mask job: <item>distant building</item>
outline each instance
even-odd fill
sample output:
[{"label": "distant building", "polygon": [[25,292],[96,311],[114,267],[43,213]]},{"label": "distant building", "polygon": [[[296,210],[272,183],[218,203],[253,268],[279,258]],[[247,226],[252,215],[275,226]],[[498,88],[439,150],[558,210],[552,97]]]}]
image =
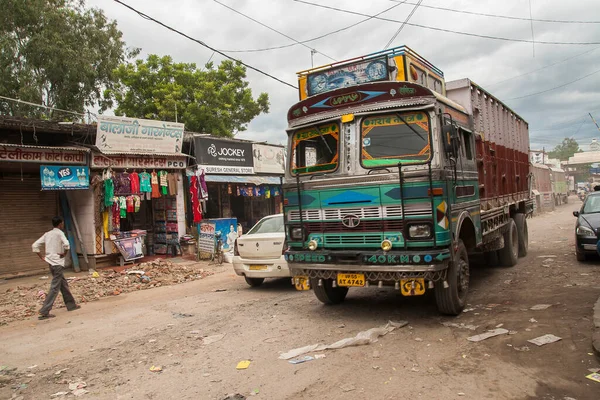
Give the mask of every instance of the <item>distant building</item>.
[{"label": "distant building", "polygon": [[593,138],[591,143],[589,145],[589,151],[600,151],[600,142],[595,138]]},{"label": "distant building", "polygon": [[532,163],[539,164],[546,164],[549,158],[547,153],[543,150],[530,150],[529,154],[530,156],[530,160]]}]

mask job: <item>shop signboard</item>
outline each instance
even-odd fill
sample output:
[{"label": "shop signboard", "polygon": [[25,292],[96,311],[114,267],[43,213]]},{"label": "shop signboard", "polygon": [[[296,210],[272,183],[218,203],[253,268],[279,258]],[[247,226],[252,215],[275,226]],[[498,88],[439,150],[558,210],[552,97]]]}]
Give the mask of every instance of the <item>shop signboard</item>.
[{"label": "shop signboard", "polygon": [[252,150],[252,143],[246,142],[224,140],[205,137],[197,137],[195,140],[195,155],[197,164],[202,166],[205,170],[207,174],[253,174],[254,170]]},{"label": "shop signboard", "polygon": [[129,154],[109,155],[93,152],[91,159],[91,168],[115,168],[148,169],[185,169],[187,166],[187,157],[175,155],[135,155]]},{"label": "shop signboard", "polygon": [[96,141],[96,145],[101,152],[124,153],[171,153],[176,154],[182,152],[182,146],[184,135],[184,124],[179,123],[122,117],[110,116],[100,116],[98,119]]},{"label": "shop signboard", "polygon": [[113,242],[121,254],[125,261],[129,261],[141,258],[143,257],[142,242],[142,237],[132,237],[130,238],[126,238],[114,240]]},{"label": "shop signboard", "polygon": [[61,148],[53,148],[49,147],[5,144],[0,144],[0,162],[38,163],[53,164],[86,164],[86,152],[75,149]]},{"label": "shop signboard", "polygon": [[259,173],[263,173],[284,174],[285,158],[285,150],[283,147],[258,144],[253,144],[253,156],[254,172]]},{"label": "shop signboard", "polygon": [[212,254],[214,250],[215,224],[208,222],[201,222],[199,226],[199,230],[198,249],[201,252],[208,253]]},{"label": "shop signboard", "polygon": [[64,190],[85,189],[89,189],[89,168],[82,166],[67,166],[41,165],[40,168],[41,186],[42,190]]}]

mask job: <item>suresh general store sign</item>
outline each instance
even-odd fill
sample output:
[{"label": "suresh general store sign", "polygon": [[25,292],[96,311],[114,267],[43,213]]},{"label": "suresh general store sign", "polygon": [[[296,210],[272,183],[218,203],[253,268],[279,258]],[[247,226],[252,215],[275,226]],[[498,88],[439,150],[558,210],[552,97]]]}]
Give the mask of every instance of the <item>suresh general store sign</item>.
[{"label": "suresh general store sign", "polygon": [[174,154],[182,152],[182,146],[184,135],[184,124],[180,123],[128,118],[124,117],[112,117],[102,116],[98,119],[96,139],[96,145],[101,152],[124,153],[170,153]]},{"label": "suresh general store sign", "polygon": [[252,146],[252,143],[246,142],[231,141],[204,137],[197,137],[195,140],[195,154],[197,164],[202,166],[208,174],[253,174],[254,170]]}]

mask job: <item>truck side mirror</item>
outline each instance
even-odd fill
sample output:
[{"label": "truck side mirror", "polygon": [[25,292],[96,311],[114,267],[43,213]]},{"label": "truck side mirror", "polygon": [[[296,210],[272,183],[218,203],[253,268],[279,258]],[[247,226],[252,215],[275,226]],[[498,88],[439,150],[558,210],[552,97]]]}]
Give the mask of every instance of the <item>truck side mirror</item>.
[{"label": "truck side mirror", "polygon": [[444,140],[444,145],[446,153],[451,157],[456,158],[458,157],[458,150],[460,146],[460,142],[456,126],[449,124],[443,125],[442,129],[442,133]]}]

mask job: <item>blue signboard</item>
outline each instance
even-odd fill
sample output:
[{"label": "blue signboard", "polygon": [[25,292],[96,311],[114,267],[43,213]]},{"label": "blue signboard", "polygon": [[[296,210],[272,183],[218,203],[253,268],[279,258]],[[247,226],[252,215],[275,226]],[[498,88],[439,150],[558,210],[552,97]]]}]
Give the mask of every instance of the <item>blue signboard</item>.
[{"label": "blue signboard", "polygon": [[67,166],[41,165],[40,170],[41,184],[42,190],[64,190],[85,189],[89,189],[89,168],[84,166]]}]

